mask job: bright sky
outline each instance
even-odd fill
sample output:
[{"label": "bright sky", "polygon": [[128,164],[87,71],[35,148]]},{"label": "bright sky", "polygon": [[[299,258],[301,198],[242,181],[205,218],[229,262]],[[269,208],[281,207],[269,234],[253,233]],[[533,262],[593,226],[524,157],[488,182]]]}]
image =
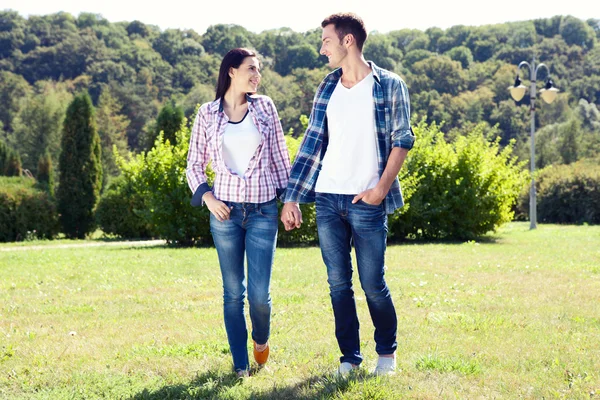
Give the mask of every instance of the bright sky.
[{"label": "bright sky", "polygon": [[435,26],[445,29],[454,25],[481,25],[549,17],[556,15],[571,15],[584,20],[591,18],[600,19],[600,0],[549,0],[543,1],[529,0],[410,0],[406,1],[368,0],[357,1],[307,0],[292,1],[280,0],[204,0],[188,1],[176,0],[148,0],[143,2],[134,0],[100,0],[92,1],[70,0],[2,0],[0,8],[17,10],[23,16],[48,14],[65,11],[77,16],[81,11],[100,14],[111,22],[139,20],[147,24],[157,25],[163,30],[169,28],[193,29],[202,35],[208,26],[219,23],[240,25],[253,32],[288,27],[297,32],[303,32],[320,26],[320,22],[331,13],[343,11],[353,11],[363,18],[369,32],[376,31],[383,33],[404,28],[414,28],[423,30]]}]

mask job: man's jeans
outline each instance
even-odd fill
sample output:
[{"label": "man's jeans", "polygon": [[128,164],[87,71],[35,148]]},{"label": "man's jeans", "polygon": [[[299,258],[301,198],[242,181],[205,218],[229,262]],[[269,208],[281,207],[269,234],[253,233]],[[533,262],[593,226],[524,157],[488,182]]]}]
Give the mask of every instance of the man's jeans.
[{"label": "man's jeans", "polygon": [[[249,368],[247,345],[248,336],[244,311],[244,299],[247,291],[250,317],[252,324],[252,339],[261,345],[268,341],[270,330],[271,300],[270,293],[270,281],[278,227],[278,211],[276,199],[265,203],[241,203],[225,202],[231,208],[230,219],[220,222],[211,214],[210,219],[211,231],[218,255],[223,282],[224,296],[224,317],[226,330],[235,370],[244,370]],[[244,254],[247,260],[248,278],[246,282],[244,263]]]},{"label": "man's jeans", "polygon": [[383,205],[373,206],[362,201],[352,204],[353,195],[316,193],[317,224],[322,257],[327,268],[328,280],[335,321],[335,333],[342,355],[339,362],[347,362],[358,365],[362,362],[363,358],[360,352],[359,327],[352,281],[351,245],[355,248],[359,278],[366,297],[369,310],[375,328],[374,339],[376,343],[376,352],[380,355],[393,354],[397,347],[396,337],[397,327],[397,317],[390,293],[384,278],[384,263],[387,234],[387,217]]}]

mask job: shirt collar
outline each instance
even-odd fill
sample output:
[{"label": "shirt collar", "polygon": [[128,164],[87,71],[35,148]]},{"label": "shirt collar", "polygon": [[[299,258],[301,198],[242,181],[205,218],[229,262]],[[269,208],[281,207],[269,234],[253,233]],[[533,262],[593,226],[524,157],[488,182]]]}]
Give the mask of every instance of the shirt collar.
[{"label": "shirt collar", "polygon": [[[380,68],[372,61],[367,61],[367,62],[371,68],[375,81],[379,84],[381,84],[380,79],[381,68]],[[339,68],[333,71],[328,75],[331,80],[336,82],[341,78],[342,74],[342,68]]]}]

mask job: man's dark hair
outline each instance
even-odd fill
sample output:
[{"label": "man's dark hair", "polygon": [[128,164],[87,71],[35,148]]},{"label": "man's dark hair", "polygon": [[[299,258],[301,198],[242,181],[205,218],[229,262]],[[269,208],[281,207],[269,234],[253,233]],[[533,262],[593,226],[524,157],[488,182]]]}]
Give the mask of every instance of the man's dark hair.
[{"label": "man's dark hair", "polygon": [[331,15],[323,20],[320,27],[324,28],[328,25],[333,24],[336,32],[340,41],[340,43],[347,34],[352,34],[356,42],[358,48],[361,52],[367,36],[366,28],[362,19],[357,15],[353,13],[337,13]]}]

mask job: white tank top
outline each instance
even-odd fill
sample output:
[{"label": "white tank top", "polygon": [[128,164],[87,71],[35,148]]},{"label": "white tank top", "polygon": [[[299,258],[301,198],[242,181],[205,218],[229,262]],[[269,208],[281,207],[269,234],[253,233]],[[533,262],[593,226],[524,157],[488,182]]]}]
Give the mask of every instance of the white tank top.
[{"label": "white tank top", "polygon": [[244,177],[245,173],[248,169],[249,163],[260,143],[260,134],[248,112],[247,112],[242,120],[238,122],[229,122],[224,132],[222,145],[224,162],[230,170],[241,177]]}]

